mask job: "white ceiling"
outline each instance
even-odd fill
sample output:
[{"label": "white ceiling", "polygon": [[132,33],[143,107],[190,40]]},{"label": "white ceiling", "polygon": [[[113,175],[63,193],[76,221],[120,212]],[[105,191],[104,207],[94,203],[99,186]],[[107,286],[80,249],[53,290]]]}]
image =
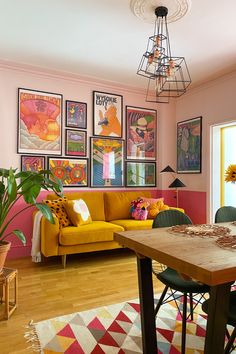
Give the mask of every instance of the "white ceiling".
[{"label": "white ceiling", "polygon": [[[146,87],[147,80],[135,74],[142,55],[146,48],[148,37],[153,34],[154,25],[146,23],[135,17],[130,9],[130,0],[0,0],[0,60],[5,60],[53,70],[72,73],[81,76],[87,76],[142,88]],[[173,56],[184,56],[188,65],[194,86],[211,79],[236,69],[236,0],[192,0],[190,11],[178,21],[169,24],[169,30]]]}]

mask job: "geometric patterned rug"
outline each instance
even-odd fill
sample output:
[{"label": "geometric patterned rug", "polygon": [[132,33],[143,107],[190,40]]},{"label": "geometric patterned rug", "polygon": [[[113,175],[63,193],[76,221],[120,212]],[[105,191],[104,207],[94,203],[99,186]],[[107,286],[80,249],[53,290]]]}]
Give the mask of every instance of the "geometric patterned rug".
[{"label": "geometric patterned rug", "polygon": [[[34,326],[39,343],[38,352],[46,354],[54,354],[58,353],[73,354],[134,354],[142,353],[140,314],[139,299],[130,301],[58,317],[36,323]],[[158,354],[175,354],[180,353],[181,333],[181,318],[177,310],[175,302],[173,301],[161,306],[156,321],[158,349]],[[196,307],[193,321],[189,320],[187,326],[186,349],[186,354],[198,354],[203,353],[205,332],[206,318],[205,314],[201,310],[201,306]]]}]

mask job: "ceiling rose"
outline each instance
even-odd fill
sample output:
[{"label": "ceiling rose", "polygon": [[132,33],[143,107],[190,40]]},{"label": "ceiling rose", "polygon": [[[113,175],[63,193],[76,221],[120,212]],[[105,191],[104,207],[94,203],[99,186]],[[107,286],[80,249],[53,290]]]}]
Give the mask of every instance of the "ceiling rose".
[{"label": "ceiling rose", "polygon": [[190,8],[191,4],[190,0],[130,0],[130,7],[135,16],[144,21],[144,22],[153,23],[156,21],[155,9],[160,6],[165,6],[168,10],[167,22],[169,23],[174,22],[186,15]]}]

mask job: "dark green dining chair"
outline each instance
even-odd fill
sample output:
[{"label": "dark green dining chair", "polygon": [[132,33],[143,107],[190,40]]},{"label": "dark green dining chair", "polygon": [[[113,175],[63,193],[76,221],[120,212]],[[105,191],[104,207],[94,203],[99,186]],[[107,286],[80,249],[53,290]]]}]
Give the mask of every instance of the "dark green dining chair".
[{"label": "dark green dining chair", "polygon": [[[229,307],[229,312],[227,322],[227,324],[233,326],[234,328],[230,336],[228,329],[227,328],[226,333],[228,340],[224,352],[224,354],[227,354],[236,348],[235,347],[234,343],[236,336],[236,291],[232,291],[230,294]],[[202,303],[202,308],[205,313],[208,314],[208,311],[209,299]]]},{"label": "dark green dining chair", "polygon": [[[236,336],[236,291],[232,291],[230,294],[230,299],[229,312],[228,319],[227,323],[235,328],[230,336],[228,330],[226,330],[226,333],[228,340],[224,353],[229,353],[235,348],[234,343]],[[236,208],[232,206],[224,206],[219,208],[216,212],[215,217],[215,223],[228,222],[236,221]],[[208,301],[206,301],[202,304],[202,308],[204,312],[208,313]]]},{"label": "dark green dining chair", "polygon": [[[160,298],[157,303],[155,310],[155,316],[156,316],[161,306],[162,305],[170,301],[174,300],[182,317],[182,328],[181,349],[181,353],[185,354],[186,338],[186,324],[189,317],[193,320],[193,312],[198,303],[201,301],[204,294],[209,292],[209,286],[197,282],[193,280],[187,280],[182,277],[178,272],[173,269],[168,267],[164,270],[160,272],[155,270],[155,262],[153,262],[153,273],[159,281],[161,281],[165,286]],[[174,210],[169,210],[161,211],[156,217],[153,222],[152,228],[170,227],[177,225],[181,225],[192,224],[191,219],[187,215],[180,211],[172,209]],[[182,313],[176,301],[177,299],[183,297],[183,306]],[[200,294],[200,298],[195,301],[195,305],[193,305],[193,294]],[[188,298],[189,296],[190,308],[190,314],[187,313],[187,308]],[[168,289],[170,289],[170,294],[167,294]],[[158,238],[158,231],[157,236]]]},{"label": "dark green dining chair", "polygon": [[224,207],[220,207],[216,212],[215,217],[215,223],[227,222],[236,221],[236,208],[231,206],[222,206]]}]

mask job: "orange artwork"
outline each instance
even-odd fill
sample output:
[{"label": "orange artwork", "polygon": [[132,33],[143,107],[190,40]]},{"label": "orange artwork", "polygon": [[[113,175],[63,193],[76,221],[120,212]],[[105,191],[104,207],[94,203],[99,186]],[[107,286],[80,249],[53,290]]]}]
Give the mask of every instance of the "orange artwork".
[{"label": "orange artwork", "polygon": [[122,137],[122,108],[123,100],[122,96],[107,93],[99,92],[94,91],[94,135],[97,135],[107,137],[109,136],[114,137]]},{"label": "orange artwork", "polygon": [[19,89],[19,119],[18,152],[25,153],[37,153],[54,154],[61,155],[61,111],[62,95],[23,89]]}]

